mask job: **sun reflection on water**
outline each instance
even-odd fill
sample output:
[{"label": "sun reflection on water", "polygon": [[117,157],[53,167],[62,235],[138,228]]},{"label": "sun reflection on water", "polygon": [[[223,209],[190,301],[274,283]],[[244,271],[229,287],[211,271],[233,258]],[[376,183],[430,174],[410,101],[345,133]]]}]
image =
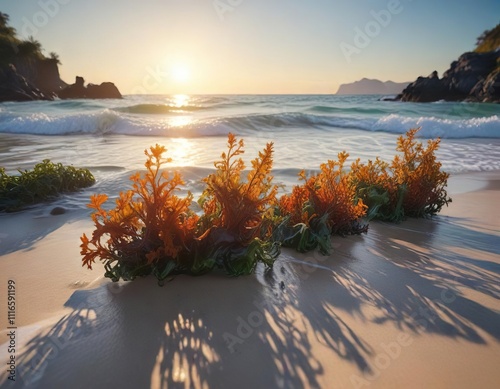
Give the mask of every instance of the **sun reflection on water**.
[{"label": "sun reflection on water", "polygon": [[182,94],[172,95],[170,99],[171,106],[179,110],[180,111],[176,112],[180,116],[173,116],[168,119],[168,123],[169,127],[184,127],[190,125],[194,120],[193,115],[186,115],[185,110],[189,108],[190,102],[190,96]]},{"label": "sun reflection on water", "polygon": [[182,127],[187,126],[193,122],[194,121],[192,116],[176,116],[178,117],[173,117],[168,119],[168,125],[171,127]]},{"label": "sun reflection on water", "polygon": [[177,108],[179,108],[184,107],[189,105],[190,97],[187,95],[182,94],[172,95],[172,105]]},{"label": "sun reflection on water", "polygon": [[174,138],[170,140],[168,147],[168,155],[172,160],[172,164],[176,166],[189,166],[194,165],[194,152],[192,143],[189,139],[183,138]]}]

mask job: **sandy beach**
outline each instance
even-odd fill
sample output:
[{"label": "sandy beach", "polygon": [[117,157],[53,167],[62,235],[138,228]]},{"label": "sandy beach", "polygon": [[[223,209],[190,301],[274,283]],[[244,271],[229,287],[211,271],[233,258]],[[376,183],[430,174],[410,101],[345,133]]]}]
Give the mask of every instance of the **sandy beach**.
[{"label": "sandy beach", "polygon": [[[0,309],[1,313],[0,354],[0,387],[5,388],[103,388],[113,386],[123,388],[369,388],[496,388],[500,379],[500,216],[496,203],[500,188],[500,174],[496,172],[453,175],[448,186],[454,201],[432,220],[411,219],[399,224],[372,222],[367,235],[333,239],[334,252],[329,257],[313,252],[303,255],[284,248],[272,271],[265,272],[261,266],[254,276],[231,278],[215,272],[201,277],[178,276],[160,288],[153,277],[128,282],[112,283],[103,277],[102,266],[89,271],[81,267],[78,236],[93,229],[90,220],[83,211],[49,216],[50,206],[33,211],[0,215]],[[15,286],[15,316],[7,316],[8,281]],[[8,369],[11,355],[15,356],[15,383]]]},{"label": "sandy beach", "polygon": [[500,132],[500,1],[422,2],[415,1],[263,2],[220,0],[208,2],[156,1],[133,2],[44,0],[2,2],[0,9],[0,389],[275,389],[392,389],[500,389]]}]

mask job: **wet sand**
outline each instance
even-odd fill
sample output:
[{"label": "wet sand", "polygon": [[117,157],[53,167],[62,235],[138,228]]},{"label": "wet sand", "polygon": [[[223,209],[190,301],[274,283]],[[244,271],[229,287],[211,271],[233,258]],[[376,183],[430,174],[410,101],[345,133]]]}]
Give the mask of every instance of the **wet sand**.
[{"label": "wet sand", "polygon": [[[123,388],[315,388],[496,388],[500,380],[500,216],[497,203],[500,192],[500,172],[454,175],[449,183],[453,202],[432,220],[408,220],[398,225],[372,222],[367,235],[333,239],[334,252],[329,257],[313,252],[304,255],[284,249],[271,272],[260,267],[254,276],[230,278],[216,272],[200,277],[178,276],[160,289],[152,277],[130,282],[112,283],[103,277],[102,266],[89,271],[80,266],[79,236],[93,228],[86,214],[74,212],[51,217],[48,210],[0,216],[0,375],[0,387],[5,388],[106,388],[112,386]],[[15,280],[16,308],[13,329],[7,329],[7,280]],[[13,330],[15,335],[16,382],[8,381],[8,350]]]}]

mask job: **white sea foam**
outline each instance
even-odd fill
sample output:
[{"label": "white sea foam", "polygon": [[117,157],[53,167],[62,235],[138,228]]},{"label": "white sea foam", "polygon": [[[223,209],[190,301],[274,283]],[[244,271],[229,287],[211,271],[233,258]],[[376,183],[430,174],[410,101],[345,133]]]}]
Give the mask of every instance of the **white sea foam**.
[{"label": "white sea foam", "polygon": [[105,133],[115,133],[118,129],[120,125],[120,117],[115,113],[109,110],[105,110],[95,113],[85,113],[61,115],[49,115],[45,113],[33,113],[25,115],[18,115],[10,114],[4,115],[0,113],[0,132],[25,134],[44,135],[62,135],[82,133],[104,134]]},{"label": "white sea foam", "polygon": [[395,133],[403,133],[410,128],[420,127],[421,129],[419,136],[427,138],[437,138],[435,137],[462,139],[463,138],[500,138],[500,117],[497,115],[486,117],[463,119],[443,119],[432,117],[420,117],[416,118],[410,117],[405,117],[395,114],[391,114],[377,121],[373,126],[373,130],[380,130]]}]

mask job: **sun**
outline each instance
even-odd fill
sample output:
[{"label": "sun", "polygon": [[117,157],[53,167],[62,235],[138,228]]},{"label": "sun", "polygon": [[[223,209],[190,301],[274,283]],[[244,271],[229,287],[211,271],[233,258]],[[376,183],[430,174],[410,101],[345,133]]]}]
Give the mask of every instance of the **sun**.
[{"label": "sun", "polygon": [[170,75],[173,81],[177,83],[185,83],[189,81],[190,77],[190,73],[189,68],[184,65],[180,64],[179,64],[172,66],[170,70]]}]

